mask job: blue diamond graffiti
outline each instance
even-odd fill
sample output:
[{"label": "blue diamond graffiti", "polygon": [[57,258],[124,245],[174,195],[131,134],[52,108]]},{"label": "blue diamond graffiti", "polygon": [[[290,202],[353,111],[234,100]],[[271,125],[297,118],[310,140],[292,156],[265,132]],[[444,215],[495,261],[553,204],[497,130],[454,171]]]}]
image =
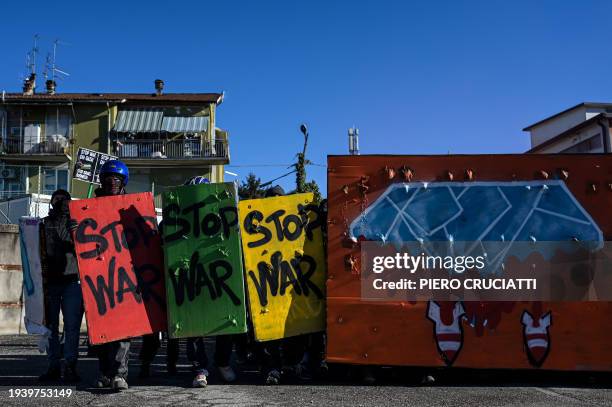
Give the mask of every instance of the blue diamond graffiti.
[{"label": "blue diamond graffiti", "polygon": [[[590,247],[602,247],[604,238],[601,229],[576,199],[561,180],[541,180],[537,181],[497,182],[413,182],[392,184],[349,225],[349,238],[355,241],[359,240],[376,241],[393,244],[399,249],[404,242],[420,242],[424,251],[434,255],[445,255],[434,250],[430,242],[451,242],[465,255],[485,254],[488,272],[501,272],[504,260],[513,242],[566,242],[573,241],[588,242]],[[427,318],[433,322],[434,337],[439,354],[447,365],[451,365],[457,357],[463,345],[463,336],[462,320],[467,320],[466,311],[474,308],[476,304],[456,302],[439,303],[430,301],[427,308]],[[539,312],[536,319],[526,310],[521,319],[525,349],[531,365],[541,366],[550,351],[550,339],[549,328],[552,323],[551,313]],[[554,251],[549,245],[538,246],[543,257],[549,260]],[[499,303],[487,306],[500,313],[512,305]],[[473,326],[477,326],[473,321],[468,321]],[[468,313],[475,316],[478,311]]]}]

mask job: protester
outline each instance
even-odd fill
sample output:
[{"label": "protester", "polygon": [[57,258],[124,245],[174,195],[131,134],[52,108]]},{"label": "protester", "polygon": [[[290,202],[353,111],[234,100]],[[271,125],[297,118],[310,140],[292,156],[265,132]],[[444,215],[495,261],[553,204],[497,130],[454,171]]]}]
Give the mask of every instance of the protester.
[{"label": "protester", "polygon": [[[196,373],[192,383],[192,387],[206,387],[208,383],[208,379],[209,373],[207,369],[208,361],[203,337],[189,338],[187,348],[188,359],[193,362]],[[233,350],[233,344],[232,335],[220,335],[215,337],[215,345],[214,362],[224,381],[229,382],[235,381],[236,375],[230,364],[231,355]],[[211,182],[207,178],[200,176],[194,176],[186,181],[183,185],[188,185],[209,184]]]},{"label": "protester", "polygon": [[[326,335],[325,331],[308,334],[306,342],[304,356],[299,366],[309,374],[313,371],[317,378],[323,378],[327,377],[329,369],[325,359]],[[319,205],[319,211],[318,215],[320,220],[322,235],[324,255],[327,259],[327,199],[323,199]]]},{"label": "protester", "polygon": [[[276,385],[280,384],[282,375],[287,372],[301,380],[310,380],[311,376],[304,359],[308,338],[307,334],[275,340],[259,344],[259,356],[266,385]],[[286,195],[284,190],[280,185],[276,185],[265,191],[264,198],[275,197]]]},{"label": "protester", "polygon": [[[161,345],[160,332],[142,336],[142,345],[139,357],[141,361],[141,365],[139,375],[140,378],[146,378],[150,377],[150,367]],[[166,353],[166,367],[168,375],[177,375],[177,363],[179,355],[179,350],[180,344],[178,339],[172,339],[167,335],[162,335],[167,338]]]},{"label": "protester", "polygon": [[66,190],[58,189],[52,194],[49,215],[43,219],[43,233],[41,233],[41,255],[46,282],[45,297],[45,318],[48,328],[51,332],[47,351],[49,364],[47,372],[40,376],[39,380],[43,382],[57,380],[61,378],[61,349],[59,335],[59,314],[61,309],[63,317],[64,329],[64,339],[63,354],[66,361],[63,376],[65,382],[78,382],[80,378],[76,368],[78,357],[78,350],[80,329],[83,313],[83,299],[78,274],[74,244],[70,232],[70,219],[68,206],[71,196]]},{"label": "protester", "polygon": [[[130,346],[130,339],[124,339],[118,341],[110,342],[96,346],[99,362],[99,367],[100,373],[96,385],[101,388],[106,387],[110,387],[116,391],[120,391],[128,389],[127,377]],[[109,160],[102,165],[100,172],[100,177],[101,187],[95,190],[96,197],[100,197],[121,195],[126,193],[125,188],[129,180],[129,171],[126,165],[122,162],[118,160]]]},{"label": "protester", "polygon": [[[204,337],[187,338],[187,356],[189,360],[193,365],[193,369],[196,374],[192,382],[192,387],[206,387],[208,383],[208,378],[209,374],[208,367],[209,363],[205,348]],[[224,381],[229,382],[235,381],[236,375],[230,364],[231,355],[233,350],[233,340],[232,335],[221,335],[216,337],[215,344],[214,362],[220,374]],[[159,334],[143,335],[143,344],[141,349],[140,358],[142,362],[140,376],[143,377],[148,377],[150,373],[150,365],[154,358],[160,346]],[[176,373],[176,362],[178,358],[179,348],[179,343],[178,339],[172,339],[168,338],[167,353],[167,365],[168,373],[172,374]],[[183,185],[191,185],[206,184],[210,183],[207,177],[199,176],[194,176],[187,180]],[[163,220],[159,230],[163,231]]]},{"label": "protester", "polygon": [[[194,361],[194,366],[196,373],[192,383],[192,387],[207,387],[209,372],[207,368],[209,363],[205,348],[205,341],[203,337],[196,338],[189,338],[187,346],[188,359]],[[215,337],[214,363],[224,381],[229,383],[236,380],[236,375],[230,364],[231,355],[233,350],[233,344],[232,335],[220,335]]]}]

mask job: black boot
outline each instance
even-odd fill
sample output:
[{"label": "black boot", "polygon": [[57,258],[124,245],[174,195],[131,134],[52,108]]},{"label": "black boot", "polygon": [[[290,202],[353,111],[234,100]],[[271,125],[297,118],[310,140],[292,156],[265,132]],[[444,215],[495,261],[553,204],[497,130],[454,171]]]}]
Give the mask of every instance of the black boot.
[{"label": "black boot", "polygon": [[75,383],[80,382],[81,379],[77,372],[76,367],[76,363],[70,363],[65,367],[63,380],[68,383]]},{"label": "black boot", "polygon": [[48,382],[59,381],[61,378],[61,371],[59,367],[51,367],[47,370],[48,371],[40,376],[39,376],[38,380],[41,382]]},{"label": "black boot", "polygon": [[145,362],[143,361],[140,368],[139,377],[142,378],[149,378],[150,376],[150,362]]}]

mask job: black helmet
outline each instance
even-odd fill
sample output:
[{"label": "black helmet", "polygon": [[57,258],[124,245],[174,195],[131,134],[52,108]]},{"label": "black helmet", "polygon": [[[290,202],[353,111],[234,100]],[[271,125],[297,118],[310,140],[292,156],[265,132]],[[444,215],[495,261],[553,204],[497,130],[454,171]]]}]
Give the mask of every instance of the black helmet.
[{"label": "black helmet", "polygon": [[280,185],[277,185],[273,187],[266,190],[265,195],[265,197],[268,197],[281,196],[285,195],[285,191],[284,190]]}]

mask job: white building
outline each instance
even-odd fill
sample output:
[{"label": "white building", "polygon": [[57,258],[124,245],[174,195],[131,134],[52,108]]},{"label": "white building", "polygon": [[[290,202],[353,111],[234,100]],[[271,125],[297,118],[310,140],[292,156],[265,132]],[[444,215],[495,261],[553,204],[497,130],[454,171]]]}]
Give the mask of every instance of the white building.
[{"label": "white building", "polygon": [[523,129],[531,134],[531,149],[526,153],[611,153],[612,103],[604,103],[584,102],[542,120]]}]

